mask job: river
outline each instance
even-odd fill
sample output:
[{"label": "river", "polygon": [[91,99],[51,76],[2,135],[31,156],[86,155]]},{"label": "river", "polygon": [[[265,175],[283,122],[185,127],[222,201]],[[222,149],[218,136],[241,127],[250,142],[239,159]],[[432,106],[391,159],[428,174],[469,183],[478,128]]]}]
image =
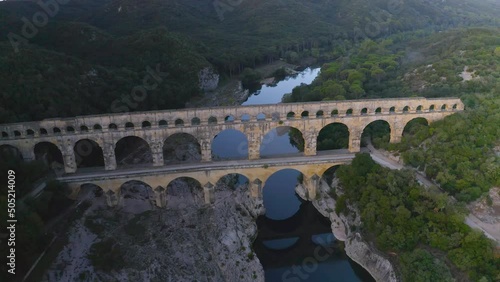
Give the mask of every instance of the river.
[{"label": "river", "polygon": [[[267,180],[263,189],[264,205],[267,213],[257,219],[259,235],[269,230],[280,234],[279,239],[265,240],[257,239],[253,246],[264,267],[266,281],[270,282],[281,281],[302,281],[321,282],[340,281],[344,282],[373,281],[372,277],[360,266],[348,258],[341,246],[331,234],[330,222],[315,210],[311,203],[300,199],[295,192],[295,187],[299,180],[300,172],[291,169],[277,172]],[[272,86],[265,85],[258,91],[250,95],[243,105],[271,104],[280,103],[284,94],[291,93],[293,88],[303,83],[310,84],[320,72],[320,68],[315,67],[306,69],[298,74],[288,77]],[[216,137],[212,148],[214,155],[221,159],[244,159],[248,157],[246,137],[240,132],[233,130],[226,130]],[[289,130],[285,126],[269,132],[264,138],[260,152],[262,157],[278,154],[286,154],[296,153],[300,152],[290,141]],[[316,234],[307,231],[319,230]]]}]

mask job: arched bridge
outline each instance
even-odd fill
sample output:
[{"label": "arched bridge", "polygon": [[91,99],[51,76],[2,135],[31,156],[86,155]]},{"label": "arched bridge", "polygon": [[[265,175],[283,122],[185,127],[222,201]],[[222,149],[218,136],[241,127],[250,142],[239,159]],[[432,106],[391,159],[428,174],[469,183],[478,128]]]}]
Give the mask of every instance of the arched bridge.
[{"label": "arched bridge", "polygon": [[248,106],[221,107],[108,114],[59,119],[48,119],[41,121],[0,125],[0,146],[5,145],[16,147],[27,161],[35,158],[35,145],[44,142],[52,143],[62,156],[64,170],[67,174],[77,172],[77,159],[75,155],[76,145],[80,140],[90,140],[100,147],[105,170],[112,171],[117,169],[116,151],[117,143],[124,138],[133,137],[142,139],[151,153],[153,166],[164,167],[163,145],[168,137],[180,133],[192,135],[200,145],[202,162],[210,162],[212,157],[211,146],[214,139],[220,132],[229,129],[238,130],[246,136],[248,143],[248,157],[251,161],[260,159],[260,149],[264,136],[273,129],[283,126],[293,127],[301,132],[304,140],[304,156],[316,156],[317,137],[321,129],[332,123],[340,123],[345,125],[349,132],[348,150],[352,153],[360,151],[360,139],[364,128],[372,122],[382,120],[388,123],[391,131],[390,142],[399,142],[406,124],[414,118],[424,118],[430,123],[464,109],[463,103],[457,98],[440,98],[436,99],[416,98],[404,98],[402,99],[382,99],[297,103]]}]

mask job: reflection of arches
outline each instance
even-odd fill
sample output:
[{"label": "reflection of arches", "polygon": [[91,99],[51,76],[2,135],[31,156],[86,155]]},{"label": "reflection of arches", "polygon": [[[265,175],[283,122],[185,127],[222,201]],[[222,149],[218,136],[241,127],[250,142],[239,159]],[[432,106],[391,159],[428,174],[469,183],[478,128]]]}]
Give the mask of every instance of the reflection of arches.
[{"label": "reflection of arches", "polygon": [[0,155],[2,158],[7,156],[12,157],[23,159],[23,157],[20,151],[17,147],[10,145],[0,145]]},{"label": "reflection of arches", "polygon": [[303,133],[298,129],[293,127],[287,126],[278,126],[268,132],[262,137],[259,150],[261,157],[269,156],[302,152],[304,149],[304,142]]},{"label": "reflection of arches", "polygon": [[232,173],[226,175],[222,177],[216,182],[215,187],[218,189],[228,190],[229,189],[231,190],[248,189],[249,179],[244,175],[236,173]]},{"label": "reflection of arches", "polygon": [[115,152],[116,162],[118,166],[123,165],[149,164],[153,162],[152,156],[152,152],[148,143],[143,139],[139,137],[133,136],[122,137],[116,144],[115,147]]},{"label": "reflection of arches", "polygon": [[346,124],[340,123],[331,123],[322,128],[319,133],[317,139],[317,150],[320,151],[324,150],[343,149],[347,149],[349,146],[349,130]]},{"label": "reflection of arches", "polygon": [[212,160],[217,161],[217,160],[240,159],[248,159],[248,140],[246,135],[240,131],[233,129],[228,129],[220,132],[216,135],[212,141],[211,147],[212,153]]},{"label": "reflection of arches", "polygon": [[101,147],[94,141],[89,139],[84,139],[77,141],[74,147],[75,158],[76,162],[78,168],[87,167],[104,167],[104,162],[103,151]]},{"label": "reflection of arches", "polygon": [[188,162],[197,162],[201,160],[201,147],[196,137],[190,134],[186,133],[176,133],[169,136],[164,140],[163,147],[163,156],[165,164],[171,163]]},{"label": "reflection of arches", "polygon": [[367,145],[363,142],[367,139],[370,140],[373,144],[377,148],[389,143],[390,139],[391,129],[392,131],[391,125],[387,121],[383,120],[375,120],[364,127],[362,134],[362,144],[363,146]]},{"label": "reflection of arches", "polygon": [[429,124],[428,120],[426,118],[420,117],[416,117],[418,118],[415,118],[406,123],[406,124],[403,131],[403,136],[407,134],[411,134],[413,135],[418,129],[423,127],[424,126],[428,126]]},{"label": "reflection of arches", "polygon": [[124,183],[120,186],[120,192],[121,204],[125,212],[137,213],[141,213],[153,209],[155,205],[155,195],[152,188],[147,184],[140,181],[132,180]]},{"label": "reflection of arches", "polygon": [[63,159],[61,151],[58,146],[52,143],[48,142],[40,142],[35,145],[34,149],[35,159],[38,160],[42,160],[47,164],[51,166],[52,168],[61,167],[63,166]]}]

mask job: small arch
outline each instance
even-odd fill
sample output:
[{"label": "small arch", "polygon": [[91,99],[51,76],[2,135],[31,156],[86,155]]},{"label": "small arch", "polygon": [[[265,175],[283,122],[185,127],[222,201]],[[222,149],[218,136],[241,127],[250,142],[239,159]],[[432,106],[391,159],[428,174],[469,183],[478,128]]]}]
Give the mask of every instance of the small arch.
[{"label": "small arch", "polygon": [[21,136],[21,132],[17,130],[14,131],[14,136],[16,137],[20,137]]},{"label": "small arch", "polygon": [[125,129],[134,129],[135,125],[131,122],[127,122],[125,125]]},{"label": "small arch", "polygon": [[[241,122],[249,122],[251,118],[252,117],[248,114],[243,114],[241,117]],[[257,118],[258,121],[259,117],[259,115]]]},{"label": "small arch", "polygon": [[248,188],[249,180],[247,176],[241,174],[235,173],[231,173],[224,176],[223,176],[215,183],[215,187],[219,187],[223,189],[227,189],[228,188],[231,190],[247,190]]},{"label": "small arch", "polygon": [[109,124],[108,128],[111,130],[117,130],[118,128],[116,124],[112,123],[110,124]]},{"label": "small arch", "polygon": [[191,119],[191,125],[194,126],[199,125],[201,124],[201,120],[197,117],[195,117]]},{"label": "small arch", "polygon": [[58,127],[54,127],[53,129],[53,133],[56,134],[60,134],[61,132],[61,131]]},{"label": "small arch", "polygon": [[310,118],[309,117],[309,111],[303,111],[301,114],[301,118],[304,119]]},{"label": "small arch", "polygon": [[403,113],[408,113],[410,109],[410,107],[409,106],[405,106],[403,109]]},{"label": "small arch", "polygon": [[167,121],[165,120],[160,120],[158,124],[160,128],[161,127],[167,127],[168,125]]},{"label": "small arch", "polygon": [[361,111],[361,115],[366,115],[368,113],[368,109],[367,108],[363,108]]},{"label": "small arch", "polygon": [[435,105],[431,105],[429,109],[429,111],[435,111]]},{"label": "small arch", "polygon": [[334,109],[333,111],[332,109],[331,116],[338,116],[339,115],[339,111],[337,109]]},{"label": "small arch", "polygon": [[346,115],[352,115],[353,113],[353,109],[351,108],[346,111]]},{"label": "small arch", "polygon": [[389,113],[395,113],[395,109],[396,109],[394,106],[389,109]]},{"label": "small arch", "polygon": [[458,106],[457,104],[454,104],[452,108],[453,110],[457,110]]},{"label": "small arch", "polygon": [[293,112],[288,112],[287,115],[287,119],[294,119],[295,117],[295,113]]},{"label": "small arch", "polygon": [[441,106],[441,111],[446,111],[447,109],[447,105],[445,104]]},{"label": "small arch", "polygon": [[48,133],[46,129],[42,128],[40,128],[40,134],[43,135],[47,135]]},{"label": "small arch", "polygon": [[180,127],[184,126],[184,121],[181,119],[176,119],[175,121],[175,125],[176,127]]},{"label": "small arch", "polygon": [[88,127],[84,125],[83,124],[80,128],[80,131],[83,132],[88,132]]},{"label": "small arch", "polygon": [[151,122],[147,121],[143,121],[142,124],[142,128],[151,128]]},{"label": "small arch", "polygon": [[8,138],[9,136],[7,132],[3,131],[2,132],[2,138]]},{"label": "small arch", "polygon": [[319,110],[316,114],[316,118],[320,118],[324,117],[324,111],[323,110]]},{"label": "small arch", "polygon": [[32,129],[28,129],[26,132],[27,135],[30,136],[34,136],[34,131]]},{"label": "small arch", "polygon": [[229,115],[225,117],[225,123],[231,123],[235,121],[235,119],[233,115]]},{"label": "small arch", "polygon": [[259,113],[256,118],[258,122],[259,121],[265,121],[266,119],[266,115],[263,113]]},{"label": "small arch", "polygon": [[417,112],[422,112],[423,106],[421,105],[419,105],[416,109]]},{"label": "small arch", "polygon": [[101,131],[102,130],[102,126],[98,124],[96,124],[93,126],[93,130],[96,131]]},{"label": "small arch", "polygon": [[379,107],[375,110],[375,114],[381,114],[382,113],[382,109],[383,108]]},{"label": "small arch", "polygon": [[212,116],[208,119],[208,124],[211,125],[217,124],[218,122],[216,117]]},{"label": "small arch", "polygon": [[72,126],[67,126],[66,131],[70,133],[75,131],[74,127]]}]

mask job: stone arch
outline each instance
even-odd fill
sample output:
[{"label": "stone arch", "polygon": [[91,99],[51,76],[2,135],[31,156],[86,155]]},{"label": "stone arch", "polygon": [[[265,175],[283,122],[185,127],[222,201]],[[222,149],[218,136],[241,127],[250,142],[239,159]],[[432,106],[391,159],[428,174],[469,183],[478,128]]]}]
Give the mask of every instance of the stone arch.
[{"label": "stone arch", "polygon": [[402,111],[404,112],[402,113],[408,113],[410,111],[410,107],[409,106],[405,106]]},{"label": "stone arch", "polygon": [[88,132],[88,130],[89,130],[87,126],[83,125],[81,126],[80,127],[80,131],[83,132]]},{"label": "stone arch", "polygon": [[334,178],[336,171],[341,165],[338,164],[327,167],[321,168],[319,172],[318,170],[318,175],[322,177],[320,178],[325,181],[329,186],[333,186],[331,185]]},{"label": "stone arch", "polygon": [[231,123],[235,121],[235,117],[232,115],[228,115],[224,118],[224,122],[227,123]]},{"label": "stone arch", "polygon": [[213,138],[211,146],[212,156],[213,161],[221,160],[236,159],[248,159],[249,152],[248,149],[248,139],[246,135],[242,132],[238,130],[234,129],[227,129],[220,132]]},{"label": "stone arch", "polygon": [[140,137],[134,136],[129,135],[122,138],[117,141],[115,145],[115,154],[116,162],[117,166],[124,166],[137,165],[139,164],[144,165],[148,165],[153,163],[152,152],[149,143],[145,140]]},{"label": "stone arch", "polygon": [[134,129],[135,127],[135,126],[132,122],[128,122],[126,123],[125,124],[125,129]]},{"label": "stone arch", "polygon": [[206,200],[203,185],[200,181],[194,178],[190,177],[181,176],[174,179],[166,183],[166,209],[182,210],[191,207],[200,207],[204,205]]},{"label": "stone arch", "polygon": [[184,120],[183,120],[179,118],[180,119],[176,119],[175,121],[175,125],[176,127],[180,127],[184,126]]},{"label": "stone arch", "polygon": [[2,132],[2,138],[8,138],[9,136],[9,134],[7,132],[3,131]]},{"label": "stone arch", "polygon": [[175,133],[167,137],[163,142],[163,154],[164,164],[171,164],[189,162],[199,162],[201,159],[201,148],[199,140],[194,136],[188,133],[178,132],[180,133]]},{"label": "stone arch", "polygon": [[23,156],[20,150],[16,147],[12,145],[6,144],[2,144],[4,145],[0,145],[0,156],[1,158],[6,157],[14,157],[16,158],[23,159]]},{"label": "stone arch", "polygon": [[323,110],[319,110],[318,112],[317,110],[316,117],[317,118],[323,118],[324,116],[324,111]]},{"label": "stone arch", "polygon": [[435,111],[435,105],[431,105],[429,108],[429,111]]},{"label": "stone arch", "polygon": [[[248,114],[246,113],[242,115],[241,118],[241,122],[249,122],[251,118],[252,117]],[[258,120],[258,117],[257,118]]]},{"label": "stone arch", "polygon": [[71,133],[75,132],[75,128],[72,126],[67,126],[66,128],[66,132]]},{"label": "stone arch", "polygon": [[376,147],[380,147],[385,145],[389,143],[392,130],[393,130],[391,123],[386,120],[382,119],[379,119],[372,121],[363,127],[362,136],[361,140],[362,146],[366,146],[368,141],[372,143]]},{"label": "stone arch", "polygon": [[383,108],[380,107],[376,108],[375,113],[376,114],[381,114],[382,113],[382,109]]},{"label": "stone arch", "polygon": [[351,108],[347,110],[345,114],[348,115],[348,116],[353,114],[353,109]]},{"label": "stone arch", "polygon": [[146,183],[141,181],[135,180],[131,180],[122,184],[119,189],[120,201],[120,205],[125,213],[126,212],[137,214],[142,213],[149,210],[153,210],[155,207],[155,202],[156,198],[154,193],[153,188]]},{"label": "stone arch", "polygon": [[27,129],[26,131],[26,135],[29,136],[34,136],[35,132],[31,129]]},{"label": "stone arch", "polygon": [[93,130],[96,131],[101,131],[102,130],[102,126],[100,124],[96,124],[93,126]]},{"label": "stone arch", "polygon": [[53,133],[56,134],[60,134],[61,132],[60,128],[56,127],[53,128]]},{"label": "stone arch", "polygon": [[362,109],[360,113],[362,115],[366,115],[368,113],[368,109],[366,107]]},{"label": "stone arch", "polygon": [[227,190],[229,190],[225,188],[230,188],[228,189],[233,190],[242,189],[247,190],[250,182],[249,178],[246,175],[238,173],[229,173],[219,178],[216,183],[214,183],[216,189]]},{"label": "stone arch", "polygon": [[389,108],[389,113],[392,114],[396,112],[396,108],[397,107],[393,106]]},{"label": "stone arch", "polygon": [[14,136],[16,137],[20,137],[21,136],[21,132],[17,130],[14,130]]},{"label": "stone arch", "polygon": [[96,201],[100,201],[97,204],[101,206],[105,206],[106,204],[106,200],[104,196],[105,195],[104,190],[102,187],[93,183],[83,183],[78,189],[78,191],[74,191],[75,194],[76,192],[76,200],[79,201],[91,201],[93,205],[96,205]]},{"label": "stone arch", "polygon": [[216,117],[212,116],[210,118],[209,116],[208,123],[210,125],[216,125],[218,122]]},{"label": "stone arch", "polygon": [[47,135],[48,133],[46,129],[44,128],[40,128],[40,135]]},{"label": "stone arch", "polygon": [[142,124],[142,128],[151,128],[151,122],[147,121],[143,121]]},{"label": "stone arch", "polygon": [[266,119],[266,114],[262,113],[258,113],[260,114],[257,114],[256,119],[258,121],[265,121]]},{"label": "stone arch", "polygon": [[111,130],[117,130],[118,128],[116,124],[115,123],[111,123],[110,125],[109,123],[108,129]]},{"label": "stone arch", "polygon": [[422,104],[421,106],[420,104],[416,109],[417,112],[422,112],[423,108]]},{"label": "stone arch", "polygon": [[289,126],[280,126],[273,128],[269,131],[262,137],[259,150],[261,158],[262,157],[283,154],[290,154],[302,152],[304,151],[304,135],[302,131],[297,128]]},{"label": "stone arch", "polygon": [[64,169],[64,164],[63,157],[61,148],[56,144],[49,142],[39,142],[35,145],[33,150],[35,155],[35,160],[41,160],[51,167],[53,169]]},{"label": "stone arch", "polygon": [[452,110],[457,110],[458,106],[459,105],[455,104],[452,106]]},{"label": "stone arch", "polygon": [[264,204],[266,211],[265,217],[274,220],[281,220],[289,218],[296,214],[299,211],[302,200],[296,195],[295,190],[296,185],[303,183],[304,175],[299,170],[292,168],[283,168],[272,173],[265,181],[262,185],[262,192]]},{"label": "stone arch", "polygon": [[407,135],[408,134],[413,135],[417,130],[423,126],[428,126],[429,124],[429,120],[423,117],[417,117],[412,119],[407,122],[406,123],[403,130],[403,136]]},{"label": "stone arch", "polygon": [[304,119],[310,118],[309,117],[309,111],[303,111],[301,114],[301,118]]},{"label": "stone arch", "polygon": [[447,105],[445,104],[443,104],[440,109],[442,111],[446,111],[447,109]]},{"label": "stone arch", "polygon": [[280,113],[278,112],[273,112],[271,115],[272,122],[273,121],[279,121],[280,119]]},{"label": "stone arch", "polygon": [[349,149],[349,135],[350,135],[348,126],[343,123],[335,122],[327,125],[322,128],[319,133],[317,137],[317,151],[329,150],[342,149]]},{"label": "stone arch", "polygon": [[201,120],[197,117],[195,117],[191,119],[191,124],[192,126],[196,126],[201,124]]},{"label": "stone arch", "polygon": [[168,126],[168,122],[165,120],[160,120],[158,124],[159,127],[166,127]]},{"label": "stone arch", "polygon": [[331,116],[334,117],[339,115],[339,113],[338,109],[334,109],[333,111],[332,109]]},{"label": "stone arch", "polygon": [[94,167],[104,167],[104,156],[103,151],[100,145],[96,141],[89,139],[81,139],[76,142],[73,149],[74,151],[77,168]]},{"label": "stone arch", "polygon": [[286,118],[289,119],[294,119],[295,117],[295,113],[293,111],[289,111],[291,112],[288,112]]}]

